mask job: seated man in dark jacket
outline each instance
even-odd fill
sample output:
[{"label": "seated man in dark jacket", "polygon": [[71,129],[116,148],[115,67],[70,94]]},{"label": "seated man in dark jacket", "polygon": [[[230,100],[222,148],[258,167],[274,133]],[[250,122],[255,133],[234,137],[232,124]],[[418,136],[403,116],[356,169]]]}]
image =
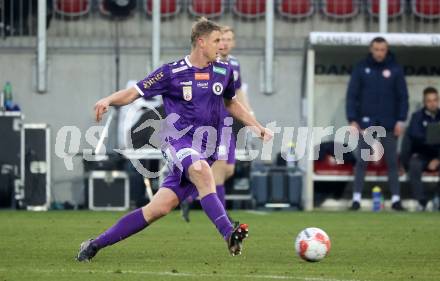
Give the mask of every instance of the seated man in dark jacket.
[{"label": "seated man in dark jacket", "polygon": [[434,87],[426,87],[423,92],[424,97],[423,98],[424,107],[412,114],[407,134],[409,145],[409,164],[408,162],[410,180],[414,197],[418,200],[422,211],[426,208],[427,201],[425,197],[423,185],[421,179],[422,173],[424,170],[433,171],[439,171],[440,165],[439,153],[440,151],[440,145],[426,144],[427,128],[428,124],[433,123],[439,123],[440,121],[439,101],[438,92]]}]

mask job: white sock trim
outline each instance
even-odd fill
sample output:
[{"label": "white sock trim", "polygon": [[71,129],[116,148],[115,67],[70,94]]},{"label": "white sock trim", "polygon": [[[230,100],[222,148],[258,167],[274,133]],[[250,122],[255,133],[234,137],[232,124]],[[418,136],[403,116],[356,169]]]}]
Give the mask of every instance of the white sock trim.
[{"label": "white sock trim", "polygon": [[354,192],[353,195],[353,201],[359,202],[359,204],[362,198],[362,194],[359,192]]},{"label": "white sock trim", "polygon": [[215,219],[215,223],[216,222],[223,217],[226,217],[226,215],[223,215],[219,216],[219,217]]},{"label": "white sock trim", "polygon": [[400,201],[400,195],[392,195],[391,202],[394,203]]}]

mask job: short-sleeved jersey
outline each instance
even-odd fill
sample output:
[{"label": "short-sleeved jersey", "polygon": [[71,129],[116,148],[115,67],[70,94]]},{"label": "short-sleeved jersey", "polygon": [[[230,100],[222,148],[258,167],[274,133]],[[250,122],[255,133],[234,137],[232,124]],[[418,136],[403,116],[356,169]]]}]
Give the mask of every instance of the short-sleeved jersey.
[{"label": "short-sleeved jersey", "polygon": [[235,86],[235,90],[240,89],[242,85],[241,78],[240,64],[236,57],[232,56],[228,56],[228,60],[227,61],[231,67],[233,71]]},{"label": "short-sleeved jersey", "polygon": [[180,118],[174,123],[174,127],[178,130],[183,130],[189,126],[193,127],[187,134],[193,134],[197,128],[204,126],[211,126],[217,129],[222,121],[222,111],[224,108],[224,98],[232,100],[235,96],[235,90],[233,70],[227,62],[212,62],[207,67],[200,69],[193,66],[190,62],[188,56],[171,64],[165,64],[145,78],[137,83],[135,87],[139,93],[145,98],[149,98],[156,95],[162,95],[166,115],[174,113],[179,115]]},{"label": "short-sleeved jersey", "polygon": [[[233,72],[234,81],[235,89],[236,90],[240,89],[242,85],[241,81],[241,77],[240,66],[239,62],[236,58],[232,56],[228,56],[228,57],[226,62],[230,65]],[[231,116],[225,107],[224,109],[223,107],[222,113],[223,119]]]}]

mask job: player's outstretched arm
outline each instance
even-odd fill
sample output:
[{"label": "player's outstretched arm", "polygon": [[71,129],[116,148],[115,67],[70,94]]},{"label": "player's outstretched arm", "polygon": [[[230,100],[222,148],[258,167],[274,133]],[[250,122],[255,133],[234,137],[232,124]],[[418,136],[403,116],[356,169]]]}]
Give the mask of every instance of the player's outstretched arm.
[{"label": "player's outstretched arm", "polygon": [[225,105],[227,109],[231,114],[234,117],[242,122],[245,126],[249,126],[256,133],[258,134],[263,141],[267,141],[273,138],[273,131],[263,127],[247,109],[236,99],[225,99]]},{"label": "player's outstretched arm", "polygon": [[238,100],[252,115],[253,113],[252,108],[251,108],[247,94],[240,88],[241,89],[237,89],[236,92],[235,91]]},{"label": "player's outstretched arm", "polygon": [[133,86],[131,88],[118,91],[109,96],[106,97],[98,101],[94,106],[95,116],[97,122],[101,121],[102,117],[108,110],[109,106],[115,106],[113,105],[120,106],[127,105],[135,100],[140,97],[139,93],[137,91]]}]

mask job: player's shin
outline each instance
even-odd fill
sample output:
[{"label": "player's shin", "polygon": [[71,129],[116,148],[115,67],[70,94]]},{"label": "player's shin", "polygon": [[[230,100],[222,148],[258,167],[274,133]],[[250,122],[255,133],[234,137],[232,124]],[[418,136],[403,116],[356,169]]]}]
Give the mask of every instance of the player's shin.
[{"label": "player's shin", "polygon": [[227,215],[224,207],[218,197],[216,193],[210,193],[201,198],[200,202],[203,209],[206,214],[210,219],[216,227],[225,240],[229,239],[230,236],[233,231],[233,227]]},{"label": "player's shin", "polygon": [[101,249],[105,247],[116,243],[146,228],[149,224],[146,220],[143,215],[142,209],[140,208],[129,213],[123,217],[115,224],[91,242],[99,249]]},{"label": "player's shin", "polygon": [[225,191],[225,187],[224,184],[220,184],[222,185],[217,185],[216,188],[217,195],[224,208],[226,209]]}]

